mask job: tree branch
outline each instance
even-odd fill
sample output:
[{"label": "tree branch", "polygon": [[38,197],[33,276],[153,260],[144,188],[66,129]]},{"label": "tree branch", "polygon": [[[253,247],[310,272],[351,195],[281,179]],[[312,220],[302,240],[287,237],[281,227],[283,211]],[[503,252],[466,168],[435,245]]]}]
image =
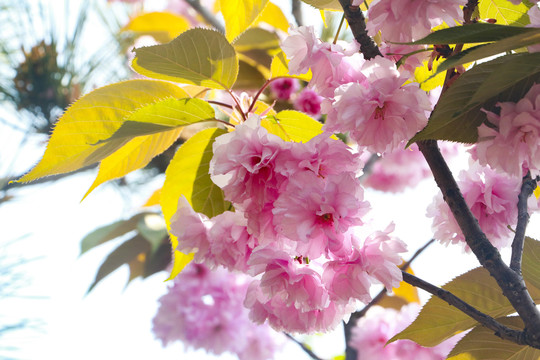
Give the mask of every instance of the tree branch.
[{"label": "tree branch", "polygon": [[225,30],[223,26],[212,13],[205,8],[201,5],[200,0],[185,0],[195,11],[201,15],[206,22],[212,26],[218,31],[224,34]]},{"label": "tree branch", "polygon": [[434,178],[465,237],[466,242],[481,264],[497,282],[505,295],[524,322],[525,326],[524,334],[527,344],[540,348],[540,313],[531,297],[521,276],[509,268],[502,260],[499,252],[489,241],[479,226],[478,222],[469,209],[451,172],[442,156],[435,140],[418,141],[419,148],[426,160],[433,174]]},{"label": "tree branch", "polygon": [[291,335],[288,333],[284,333],[288,338],[300,346],[304,352],[306,352],[312,359],[317,360],[323,360],[323,359],[319,357],[310,349],[303,343],[299,341]]},{"label": "tree branch", "polygon": [[517,205],[518,211],[518,219],[515,233],[512,245],[512,251],[510,264],[510,268],[519,275],[521,276],[521,268],[523,248],[525,236],[525,232],[529,221],[529,216],[527,206],[528,199],[532,194],[536,186],[536,181],[531,178],[530,172],[523,178],[520,194],[519,192]]},{"label": "tree branch", "polygon": [[367,34],[364,16],[359,6],[352,6],[350,0],[339,0],[344,12],[346,18],[355,39],[360,45],[360,50],[367,61],[378,56],[382,56],[381,52],[371,37]]},{"label": "tree branch", "polygon": [[484,326],[494,331],[495,335],[496,335],[503,339],[512,341],[521,345],[527,345],[524,341],[524,335],[522,331],[511,329],[501,324],[492,317],[481,312],[448,291],[433,285],[402,270],[403,280],[411,285],[422,289],[446,302],[450,305],[455,307]]},{"label": "tree branch", "polygon": [[[358,355],[357,350],[353,348],[348,345],[351,338],[352,333],[352,329],[356,324],[358,320],[364,316],[370,308],[380,302],[384,297],[387,293],[387,289],[382,289],[362,310],[352,313],[348,323],[344,323],[344,327],[346,346],[346,360],[356,360]],[[431,238],[427,243],[417,250],[409,260],[401,265],[400,268],[402,271],[406,271],[414,260],[428,247],[436,240]]]},{"label": "tree branch", "polygon": [[299,0],[291,0],[292,12],[292,14],[296,22],[297,26],[302,26],[303,24],[301,1]]}]

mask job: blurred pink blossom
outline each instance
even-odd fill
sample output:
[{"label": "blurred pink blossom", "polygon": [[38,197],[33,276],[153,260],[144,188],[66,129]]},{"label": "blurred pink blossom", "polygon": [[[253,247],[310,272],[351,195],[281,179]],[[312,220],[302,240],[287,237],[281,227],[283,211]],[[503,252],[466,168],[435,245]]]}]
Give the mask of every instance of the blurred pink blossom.
[{"label": "blurred pink blossom", "polygon": [[294,108],[307,114],[313,116],[317,116],[321,114],[321,104],[323,97],[319,96],[315,91],[309,88],[304,88],[296,97],[293,104]]}]

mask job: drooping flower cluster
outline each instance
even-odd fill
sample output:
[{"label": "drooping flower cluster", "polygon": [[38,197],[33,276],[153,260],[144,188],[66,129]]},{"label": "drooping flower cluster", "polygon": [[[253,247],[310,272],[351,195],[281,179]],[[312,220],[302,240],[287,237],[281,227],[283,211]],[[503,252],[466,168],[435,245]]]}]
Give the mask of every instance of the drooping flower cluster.
[{"label": "drooping flower cluster", "polygon": [[497,170],[520,177],[530,170],[533,176],[540,174],[540,84],[534,84],[523,98],[516,103],[512,102],[502,102],[497,104],[500,109],[500,115],[491,112],[487,113],[488,121],[492,124],[488,127],[484,123],[478,128],[479,140],[475,148],[476,156],[481,164],[487,164]]},{"label": "drooping flower cluster", "polygon": [[[515,226],[517,222],[517,203],[521,182],[520,178],[497,172],[488,167],[483,167],[475,162],[470,167],[468,171],[461,171],[458,183],[466,202],[487,237],[495,247],[501,248],[509,245],[512,239],[511,232],[507,226]],[[466,244],[463,234],[452,214],[449,207],[444,201],[440,192],[427,210],[427,216],[433,218],[433,225],[434,237],[445,244],[452,243]]]},{"label": "drooping flower cluster", "polygon": [[417,40],[429,34],[431,29],[445,22],[448,26],[453,26],[462,15],[460,7],[466,4],[466,0],[375,0],[370,6],[368,13],[368,17],[367,28],[370,35],[375,36],[380,30],[383,40],[395,42],[407,42]]},{"label": "drooping flower cluster", "polygon": [[248,284],[246,277],[231,273],[221,269],[211,271],[203,264],[190,264],[177,276],[165,295],[160,298],[160,305],[157,313],[153,321],[153,331],[155,335],[165,345],[172,342],[181,341],[189,347],[198,348],[203,348],[216,355],[229,352],[237,355],[240,360],[257,359],[272,359],[281,346],[282,341],[281,336],[265,325],[256,325],[248,319],[248,311],[244,308],[243,303]]},{"label": "drooping flower cluster", "polygon": [[375,359],[394,360],[441,360],[446,359],[446,357],[461,336],[451,338],[434,347],[430,348],[423,347],[410,340],[398,340],[386,345],[388,340],[408,326],[416,317],[420,309],[418,304],[412,303],[403,307],[399,311],[392,309],[385,309],[378,306],[373,307],[364,317],[360,319],[357,325],[352,331],[352,338],[349,345],[358,350],[358,360],[371,360]]},{"label": "drooping flower cluster", "polygon": [[343,142],[329,138],[330,134],[324,133],[305,143],[287,142],[261,128],[258,115],[251,115],[248,120],[236,127],[235,131],[218,137],[214,143],[214,155],[210,164],[210,172],[213,182],[223,189],[226,199],[232,202],[235,212],[226,212],[211,219],[194,212],[183,199],[171,221],[171,232],[179,238],[178,251],[195,252],[194,260],[214,267],[218,265],[257,276],[248,289],[245,304],[251,311],[250,317],[257,322],[268,321],[274,328],[294,332],[325,331],[337,325],[344,315],[354,311],[356,299],[367,303],[371,298],[369,292],[372,283],[381,283],[390,288],[399,284],[402,275],[397,266],[401,261],[398,254],[405,251],[404,243],[390,235],[394,226],[365,236],[358,235],[358,226],[365,224],[361,218],[369,211],[369,204],[363,200],[363,190],[355,176],[360,167],[359,158]]}]

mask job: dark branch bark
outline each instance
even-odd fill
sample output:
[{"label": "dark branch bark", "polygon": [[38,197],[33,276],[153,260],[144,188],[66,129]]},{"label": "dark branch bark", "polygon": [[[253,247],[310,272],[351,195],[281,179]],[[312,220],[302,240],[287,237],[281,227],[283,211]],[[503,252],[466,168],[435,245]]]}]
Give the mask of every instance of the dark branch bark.
[{"label": "dark branch bark", "polygon": [[433,285],[413,275],[403,271],[402,273],[404,281],[414,286],[422,289],[446,302],[450,305],[455,307],[484,326],[494,331],[495,335],[496,335],[503,339],[512,341],[521,345],[525,345],[522,331],[514,330],[507,327],[497,322],[494,318],[479,311],[475,308],[462,300],[448,291]]},{"label": "dark branch bark", "polygon": [[300,346],[304,352],[306,352],[312,359],[317,360],[323,360],[323,359],[319,357],[310,349],[304,344],[296,339],[291,335],[288,333],[284,333],[288,338]]},{"label": "dark branch bark", "polygon": [[299,0],[291,0],[292,12],[292,14],[296,22],[297,26],[302,26],[303,24],[302,10],[301,5],[301,1]]},{"label": "dark branch bark", "polygon": [[536,181],[531,178],[530,172],[523,178],[520,194],[518,196],[518,202],[517,206],[518,210],[518,219],[514,238],[512,244],[512,251],[510,265],[511,269],[521,276],[521,268],[523,248],[525,236],[525,232],[529,221],[529,216],[527,206],[527,202],[536,187]]},{"label": "dark branch bark", "polygon": [[525,342],[533,347],[540,348],[540,313],[531,297],[521,276],[509,268],[502,260],[498,251],[489,241],[479,226],[478,222],[469,209],[453,176],[438,148],[436,141],[432,140],[418,141],[418,146],[428,163],[435,180],[452,212],[465,237],[466,242],[479,261],[482,266],[488,270],[491,276],[495,279],[505,295],[524,322],[525,326],[524,336],[526,337]]},{"label": "dark branch bark", "polygon": [[367,61],[378,56],[382,56],[381,52],[371,37],[367,34],[364,16],[359,6],[352,6],[350,0],[339,0],[344,12],[346,18],[355,39],[360,45],[360,50]]},{"label": "dark branch bark", "polygon": [[[356,325],[357,321],[365,315],[370,308],[380,302],[384,297],[387,293],[386,289],[383,289],[374,297],[370,303],[365,306],[362,310],[352,313],[348,323],[344,323],[344,329],[346,345],[346,360],[356,360],[358,355],[357,350],[353,348],[348,345],[351,338],[352,332],[352,328]],[[400,268],[401,270],[406,271],[414,260],[428,247],[436,240],[431,238],[427,243],[417,250],[409,260],[401,265]]]},{"label": "dark branch bark", "polygon": [[207,9],[202,6],[199,0],[185,0],[193,9],[203,17],[206,22],[212,26],[217,30],[222,33],[225,33],[225,30],[223,26],[211,12]]}]

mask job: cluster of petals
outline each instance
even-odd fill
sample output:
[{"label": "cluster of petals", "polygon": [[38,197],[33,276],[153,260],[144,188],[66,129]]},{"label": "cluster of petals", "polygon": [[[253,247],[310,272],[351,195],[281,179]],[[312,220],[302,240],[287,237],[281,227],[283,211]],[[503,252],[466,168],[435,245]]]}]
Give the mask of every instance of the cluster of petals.
[{"label": "cluster of petals", "polygon": [[[331,138],[329,133],[323,133],[304,143],[287,142],[269,133],[260,124],[260,117],[252,115],[232,132],[218,137],[213,144],[214,155],[210,165],[210,175],[214,182],[223,189],[226,199],[231,202],[236,212],[226,212],[210,219],[193,211],[185,199],[181,199],[177,212],[171,221],[171,233],[179,238],[178,251],[195,252],[194,260],[215,267],[222,265],[231,270],[238,270],[256,277],[246,295],[245,304],[250,310],[250,318],[257,322],[268,321],[274,328],[294,332],[306,332],[325,331],[338,324],[341,319],[355,309],[356,301],[369,302],[371,284],[380,283],[390,288],[397,285],[401,280],[399,253],[406,251],[404,243],[390,235],[393,227],[365,236],[358,235],[357,228],[364,224],[362,217],[369,211],[369,203],[363,199],[363,190],[357,177],[361,167],[360,157],[342,142]],[[343,275],[353,273],[362,285],[346,291],[342,283]]]},{"label": "cluster of petals", "polygon": [[352,337],[349,343],[350,346],[358,350],[358,360],[370,360],[374,359],[397,360],[441,360],[445,359],[450,351],[455,345],[461,336],[451,338],[434,347],[429,348],[423,347],[410,340],[398,340],[386,345],[388,340],[408,326],[415,319],[421,307],[415,302],[402,307],[400,311],[394,309],[375,306],[362,318],[358,322],[352,332]]},{"label": "cluster of petals", "polygon": [[299,88],[299,84],[298,80],[294,78],[285,77],[276,79],[270,83],[270,89],[272,93],[277,99],[282,100],[289,100],[292,94],[296,92]]},{"label": "cluster of petals", "polygon": [[352,139],[371,152],[381,153],[395,150],[427,124],[427,118],[426,113],[431,110],[431,104],[426,93],[413,83],[404,85],[409,75],[400,73],[393,62],[388,59],[379,57],[363,63],[362,73],[366,76],[366,80],[361,82],[352,82],[339,86],[335,91],[333,103],[326,110],[328,116],[325,126],[325,130],[333,132],[349,132]]},{"label": "cluster of petals", "polygon": [[[459,176],[458,184],[467,204],[487,237],[495,247],[501,248],[509,245],[512,239],[512,234],[508,226],[515,226],[517,222],[517,203],[521,182],[520,178],[497,172],[488,167],[482,167],[475,161],[467,171],[462,171]],[[467,249],[464,236],[459,226],[453,216],[450,209],[439,193],[427,210],[427,216],[433,218],[432,228],[434,232],[434,237],[445,244],[452,243],[461,243]]]},{"label": "cluster of petals", "polygon": [[212,271],[204,265],[192,263],[186,267],[182,273],[177,276],[165,295],[160,298],[158,311],[153,320],[153,331],[155,335],[165,345],[179,340],[189,347],[197,349],[202,348],[216,355],[229,352],[237,355],[239,359],[272,359],[281,346],[282,338],[266,325],[257,325],[249,320],[248,312],[243,305],[248,285],[245,276],[234,274],[222,269]]},{"label": "cluster of petals", "polygon": [[367,28],[370,35],[375,36],[380,30],[383,40],[395,42],[405,42],[417,40],[429,34],[431,29],[443,23],[453,26],[456,20],[459,20],[462,15],[460,7],[466,4],[466,0],[375,0],[370,6],[368,13],[368,19]]},{"label": "cluster of petals", "polygon": [[297,95],[293,103],[294,108],[307,114],[313,116],[317,116],[321,114],[321,105],[323,98],[319,95],[313,90],[306,87]]},{"label": "cluster of petals", "polygon": [[487,112],[487,119],[491,123],[489,127],[483,124],[478,128],[479,140],[475,149],[476,156],[481,164],[487,164],[497,170],[520,177],[530,170],[534,177],[540,173],[540,84],[534,84],[523,98],[516,103],[512,102],[499,102],[500,114],[496,114],[492,112]]}]

